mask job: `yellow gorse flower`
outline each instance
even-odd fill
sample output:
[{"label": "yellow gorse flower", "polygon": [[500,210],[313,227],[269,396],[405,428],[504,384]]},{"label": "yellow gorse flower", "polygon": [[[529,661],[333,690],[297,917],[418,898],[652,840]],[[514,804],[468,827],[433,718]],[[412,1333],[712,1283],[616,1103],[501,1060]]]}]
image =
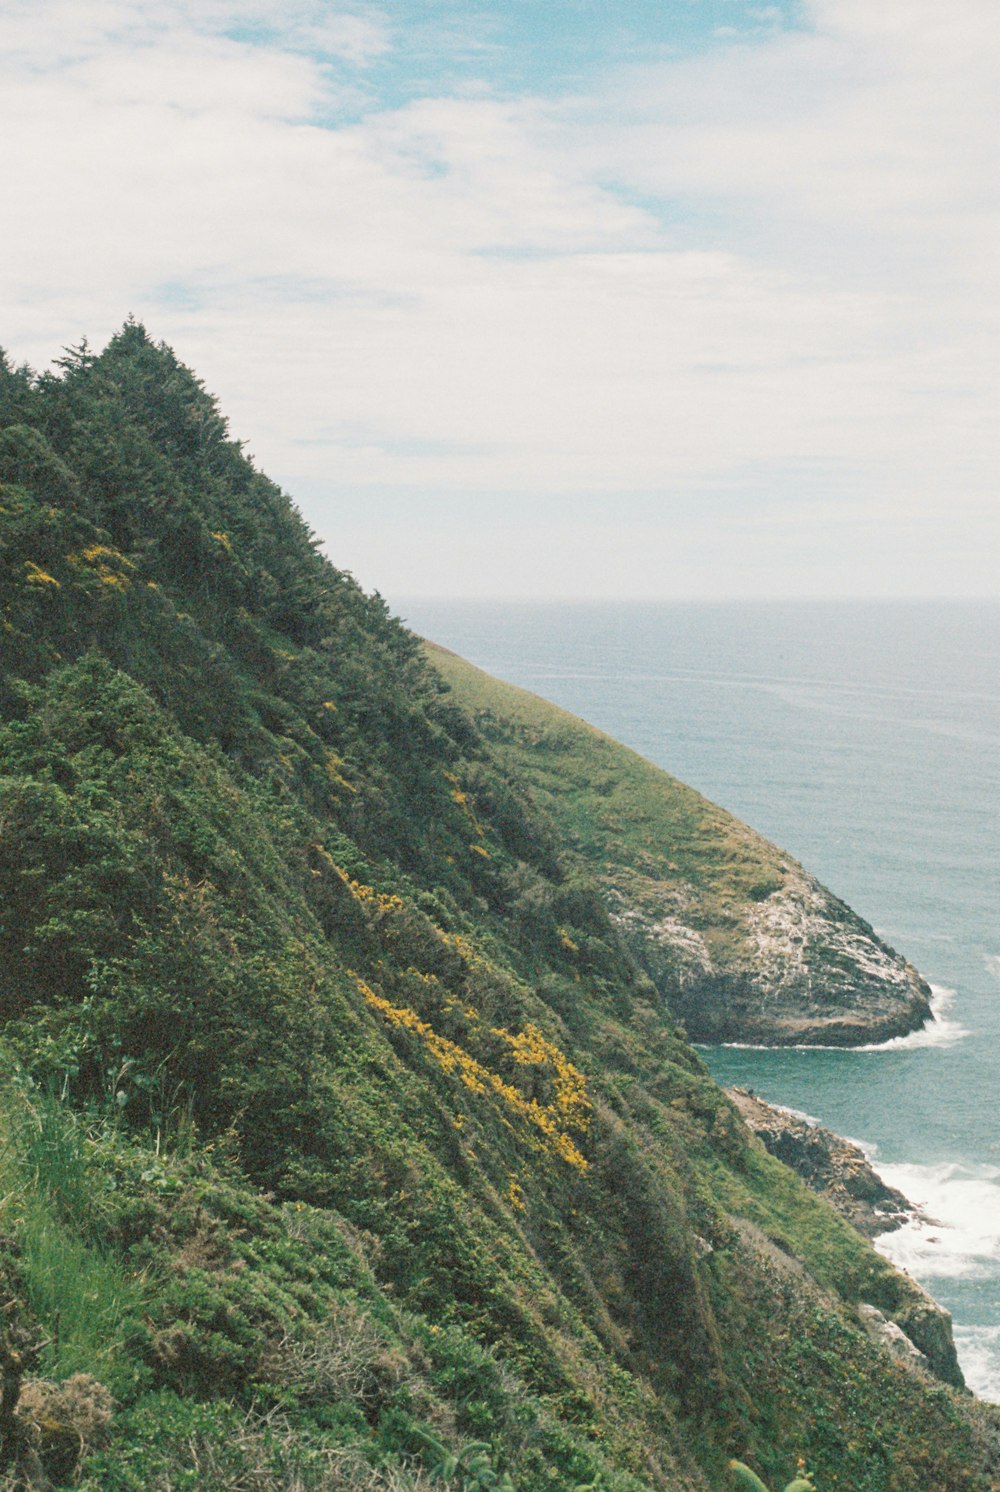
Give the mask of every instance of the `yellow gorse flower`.
[{"label": "yellow gorse flower", "polygon": [[550,1060],[553,1052],[559,1059],[556,1075],[556,1098],[552,1105],[543,1106],[535,1099],[526,1099],[522,1093],[455,1043],[441,1036],[411,1008],[394,1005],[355,974],[356,985],[367,1003],[393,1025],[409,1030],[422,1039],[429,1053],[446,1073],[454,1073],[468,1090],[479,1095],[493,1094],[522,1119],[539,1131],[547,1147],[566,1163],[583,1171],[589,1164],[563,1126],[585,1130],[589,1121],[590,1104],[584,1091],[585,1079],[565,1058],[532,1027],[525,1028],[524,1041],[505,1032],[499,1032],[517,1051],[539,1053],[545,1048],[545,1057],[525,1056],[524,1061]]},{"label": "yellow gorse flower", "polygon": [[61,588],[61,583],[33,562],[25,560],[26,582],[30,585]]}]

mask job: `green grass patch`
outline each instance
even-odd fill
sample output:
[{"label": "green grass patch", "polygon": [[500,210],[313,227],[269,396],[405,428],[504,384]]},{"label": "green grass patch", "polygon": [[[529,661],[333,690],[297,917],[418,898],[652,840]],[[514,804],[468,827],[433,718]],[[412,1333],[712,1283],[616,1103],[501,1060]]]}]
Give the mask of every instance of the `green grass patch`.
[{"label": "green grass patch", "polygon": [[873,1250],[864,1238],[821,1199],[808,1191],[795,1173],[756,1143],[750,1144],[738,1172],[713,1154],[702,1161],[716,1199],[727,1211],[755,1223],[775,1244],[803,1263],[815,1280],[848,1302],[866,1301],[888,1312],[900,1306],[905,1282],[889,1263]]},{"label": "green grass patch", "polygon": [[99,1378],[117,1395],[133,1388],[138,1366],[129,1354],[128,1339],[148,1295],[147,1281],[99,1238],[102,1224],[101,1195],[105,1182],[96,1165],[98,1143],[87,1138],[82,1120],[57,1101],[38,1094],[30,1096],[11,1083],[0,1096],[0,1228],[16,1242],[26,1300],[45,1340],[38,1366],[44,1375],[59,1381],[83,1370]]},{"label": "green grass patch", "polygon": [[709,923],[722,921],[731,907],[762,899],[785,884],[788,856],[725,811],[612,738],[555,705],[513,685],[496,680],[448,650],[427,643],[427,656],[518,778],[527,782],[541,805],[595,868],[602,867],[606,879],[628,887],[640,907],[645,899],[662,908],[664,891],[693,886],[699,891],[702,915]]},{"label": "green grass patch", "polygon": [[[31,1199],[14,1223],[22,1254],[27,1301],[48,1340],[38,1366],[45,1376],[59,1381],[84,1370],[100,1379],[118,1396],[134,1386],[137,1366],[128,1354],[127,1339],[145,1300],[144,1281],[131,1275],[113,1255],[73,1236],[65,1222],[39,1198]],[[6,1208],[2,1219],[6,1225],[9,1216]]]}]

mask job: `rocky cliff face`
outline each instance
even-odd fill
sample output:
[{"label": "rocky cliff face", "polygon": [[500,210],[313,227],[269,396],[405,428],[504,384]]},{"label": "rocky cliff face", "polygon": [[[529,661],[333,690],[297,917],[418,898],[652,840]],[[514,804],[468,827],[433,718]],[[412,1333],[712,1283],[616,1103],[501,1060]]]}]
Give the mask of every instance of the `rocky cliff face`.
[{"label": "rocky cliff face", "polygon": [[698,896],[667,893],[661,916],[657,916],[657,889],[647,883],[637,904],[634,885],[612,893],[618,924],[693,1040],[711,1043],[738,1042],[766,1045],[816,1045],[851,1046],[885,1041],[919,1028],[931,1016],[930,989],[910,965],[877,937],[872,928],[796,863],[787,861],[782,884],[762,898],[732,907],[725,918],[707,925]]}]

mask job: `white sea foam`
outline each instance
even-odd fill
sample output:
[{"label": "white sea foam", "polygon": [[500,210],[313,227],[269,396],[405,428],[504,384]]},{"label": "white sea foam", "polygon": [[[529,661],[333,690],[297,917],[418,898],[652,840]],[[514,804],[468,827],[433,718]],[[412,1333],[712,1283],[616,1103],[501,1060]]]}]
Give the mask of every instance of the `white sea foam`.
[{"label": "white sea foam", "polygon": [[822,1120],[804,1111],[788,1106],[768,1101],[768,1106],[795,1119],[802,1121],[813,1127],[818,1127],[822,1126]]},{"label": "white sea foam", "polygon": [[918,1030],[904,1036],[893,1038],[885,1042],[868,1044],[853,1049],[857,1051],[874,1052],[953,1046],[970,1034],[968,1029],[952,1018],[949,1013],[956,997],[956,990],[931,985],[931,1019]]},{"label": "white sea foam", "polygon": [[879,1148],[876,1143],[842,1133],[841,1138],[861,1152],[869,1163],[874,1167]]},{"label": "white sea foam", "polygon": [[996,1403],[1000,1401],[1000,1326],[956,1326],[953,1332],[956,1348],[967,1385],[978,1396]]},{"label": "white sea foam", "polygon": [[989,973],[1000,982],[1000,955],[992,955],[986,957],[985,961]]},{"label": "white sea foam", "polygon": [[896,1265],[922,1281],[938,1279],[981,1278],[995,1277],[1000,1259],[1000,1168],[989,1165],[963,1165],[953,1161],[932,1165],[901,1164],[875,1165],[883,1181],[901,1191],[916,1207],[916,1215],[899,1229],[876,1238],[876,1247]]},{"label": "white sea foam", "polygon": [[[725,1042],[717,1044],[724,1049],[756,1051],[771,1051],[775,1050],[774,1046],[757,1043],[733,1042]],[[694,1042],[693,1045],[698,1049],[711,1049],[716,1043],[700,1042]]]}]

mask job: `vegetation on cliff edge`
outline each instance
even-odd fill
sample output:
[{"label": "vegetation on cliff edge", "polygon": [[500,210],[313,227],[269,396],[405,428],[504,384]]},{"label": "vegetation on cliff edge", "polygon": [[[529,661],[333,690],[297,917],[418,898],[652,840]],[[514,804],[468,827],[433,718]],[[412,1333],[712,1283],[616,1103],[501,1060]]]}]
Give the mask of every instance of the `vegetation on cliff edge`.
[{"label": "vegetation on cliff edge", "polygon": [[569,846],[549,811],[429,665],[417,640],[325,558],[288,500],[247,459],[197,379],[132,322],[98,355],[79,347],[49,376],[0,363],[0,1090],[1,1478],[90,1489],[514,1486],[519,1492],[722,1488],[734,1454],[771,1482],[803,1456],[822,1492],[989,1487],[997,1452],[993,1411],[881,1353],[857,1324],[857,1302],[905,1313],[909,1285],[757,1144],[705,1071],[611,917],[585,845]]}]

